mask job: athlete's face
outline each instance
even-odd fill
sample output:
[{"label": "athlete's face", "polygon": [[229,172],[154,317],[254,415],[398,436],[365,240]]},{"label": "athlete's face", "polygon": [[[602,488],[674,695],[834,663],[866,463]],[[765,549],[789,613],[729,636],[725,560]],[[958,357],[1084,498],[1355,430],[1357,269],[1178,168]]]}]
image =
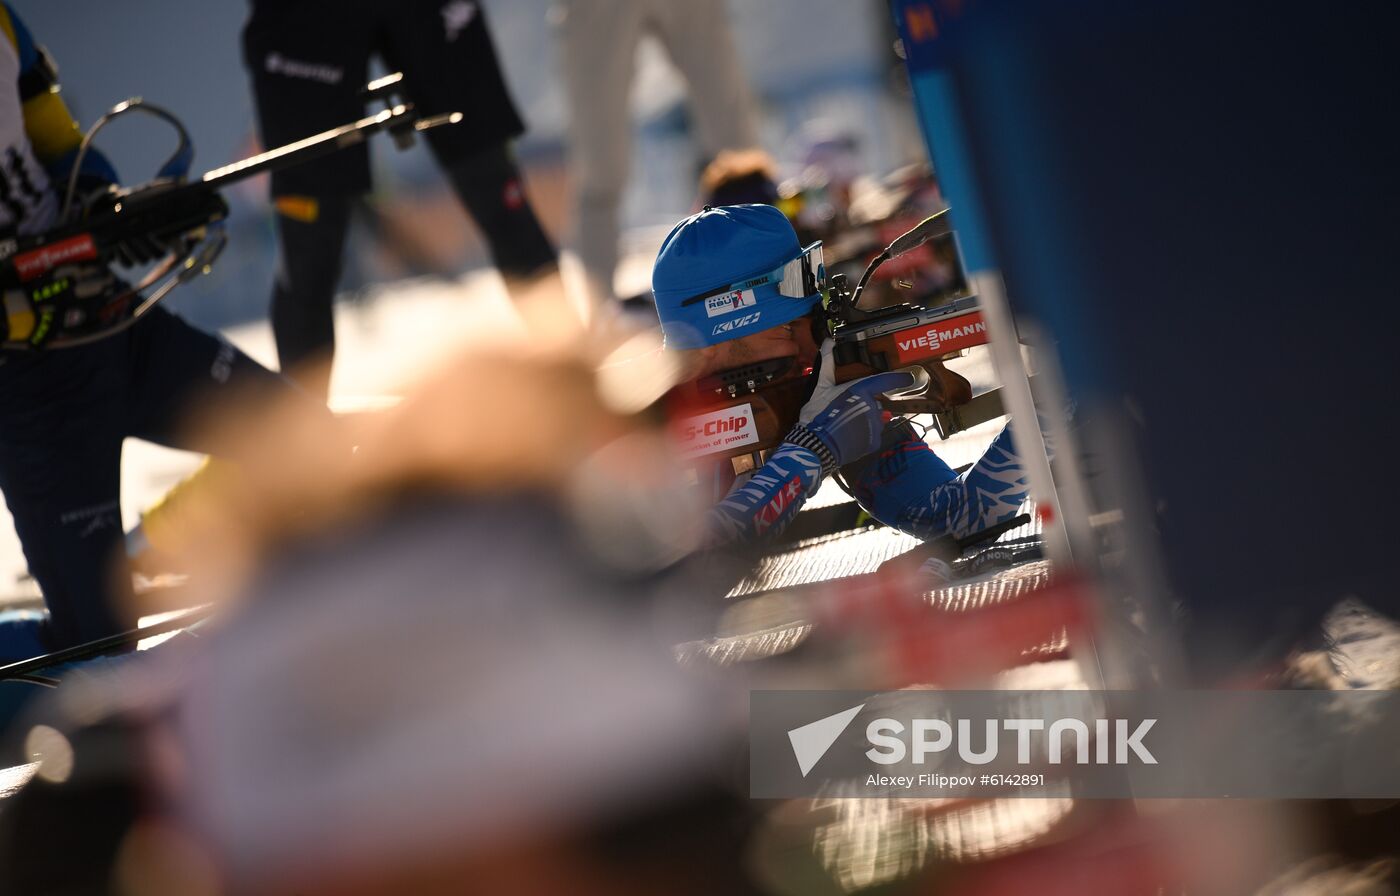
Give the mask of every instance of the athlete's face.
[{"label": "athlete's face", "polygon": [[812,337],[811,316],[804,316],[787,323],[699,350],[701,362],[699,372],[693,375],[697,377],[767,360],[795,357],[810,361],[815,358],[817,349]]}]

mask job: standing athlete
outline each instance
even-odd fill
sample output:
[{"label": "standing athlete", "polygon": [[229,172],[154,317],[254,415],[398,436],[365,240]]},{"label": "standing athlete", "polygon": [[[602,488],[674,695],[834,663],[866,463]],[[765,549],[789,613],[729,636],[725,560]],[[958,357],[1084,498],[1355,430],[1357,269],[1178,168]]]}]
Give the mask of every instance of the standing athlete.
[{"label": "standing athlete", "polygon": [[[0,613],[0,663],[86,642],[133,627],[131,577],[125,563],[119,498],[122,443],[129,435],[178,449],[208,452],[218,448],[184,436],[179,427],[191,409],[222,392],[252,388],[285,394],[292,385],[220,338],[197,329],[158,305],[128,328],[95,342],[67,348],[45,347],[56,336],[92,335],[131,309],[133,291],[104,266],[89,262],[62,265],[34,280],[17,276],[12,257],[0,260],[5,312],[0,321],[0,483],[29,567],[42,592],[47,611]],[[55,66],[6,2],[0,5],[0,240],[45,232],[60,225],[60,192],[67,183],[82,135],[59,94]],[[101,155],[89,149],[77,182],[82,195],[111,186],[117,177]],[[303,396],[309,413],[325,413]]]},{"label": "standing athlete", "polygon": [[[280,146],[362,117],[370,56],[379,55],[390,70],[404,73],[403,90],[423,116],[462,112],[463,123],[429,130],[424,136],[457,194],[481,230],[507,286],[557,271],[557,254],[528,201],[509,143],[525,130],[504,83],[480,3],[469,0],[252,0],[252,11],[243,34],[244,59],[251,75],[264,146]],[[343,249],[354,201],[371,187],[368,147],[363,144],[343,150],[316,165],[274,172],[271,183],[280,248],[280,264],[272,294],[271,317],[281,367],[322,399],[329,391],[329,361],[334,349],[332,303],[341,274]]]}]

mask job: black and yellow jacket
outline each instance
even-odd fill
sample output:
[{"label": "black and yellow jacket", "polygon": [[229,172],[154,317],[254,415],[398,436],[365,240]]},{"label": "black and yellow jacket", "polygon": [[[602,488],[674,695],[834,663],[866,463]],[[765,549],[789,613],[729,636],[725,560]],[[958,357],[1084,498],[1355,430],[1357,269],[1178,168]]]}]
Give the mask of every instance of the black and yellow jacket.
[{"label": "black and yellow jacket", "polygon": [[[0,2],[0,122],[0,234],[36,233],[53,227],[58,213],[58,193],[64,188],[83,135],[60,95],[56,67],[46,51],[34,41],[27,28],[8,3]],[[117,179],[107,160],[91,150],[83,161],[83,174],[110,183]]]}]

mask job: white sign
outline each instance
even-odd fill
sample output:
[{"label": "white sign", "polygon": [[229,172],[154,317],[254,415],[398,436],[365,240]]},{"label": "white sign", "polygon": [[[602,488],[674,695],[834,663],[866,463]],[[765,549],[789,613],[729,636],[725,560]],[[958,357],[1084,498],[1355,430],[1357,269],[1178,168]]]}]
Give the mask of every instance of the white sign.
[{"label": "white sign", "polygon": [[756,299],[753,289],[728,292],[720,295],[712,296],[706,299],[706,312],[708,317],[725,315],[756,304]]},{"label": "white sign", "polygon": [[751,406],[747,403],[682,419],[674,428],[681,455],[687,458],[700,457],[742,446],[757,443],[759,439]]}]

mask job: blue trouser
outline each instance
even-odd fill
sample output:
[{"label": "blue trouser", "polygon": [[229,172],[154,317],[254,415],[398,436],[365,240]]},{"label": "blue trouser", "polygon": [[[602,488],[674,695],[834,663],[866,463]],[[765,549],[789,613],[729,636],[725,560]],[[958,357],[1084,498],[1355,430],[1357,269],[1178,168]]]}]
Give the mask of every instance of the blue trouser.
[{"label": "blue trouser", "polygon": [[1029,486],[1014,444],[1012,427],[1008,424],[998,433],[979,459],[961,474],[957,474],[905,425],[889,428],[886,447],[846,470],[856,498],[876,520],[924,540],[947,535],[962,539],[1014,517],[1029,495]]},{"label": "blue trouser", "polygon": [[96,639],[133,627],[130,575],[125,570],[120,509],[120,463],[123,440],[130,435],[170,447],[209,453],[209,446],[180,427],[189,411],[225,390],[263,389],[270,393],[293,388],[279,374],[269,371],[224,340],[195,328],[159,307],[124,332],[86,346],[40,352],[0,354],[0,483],[31,573],[40,586],[48,612],[46,619],[12,620],[8,633],[0,630],[0,649],[16,650],[11,660]]}]

